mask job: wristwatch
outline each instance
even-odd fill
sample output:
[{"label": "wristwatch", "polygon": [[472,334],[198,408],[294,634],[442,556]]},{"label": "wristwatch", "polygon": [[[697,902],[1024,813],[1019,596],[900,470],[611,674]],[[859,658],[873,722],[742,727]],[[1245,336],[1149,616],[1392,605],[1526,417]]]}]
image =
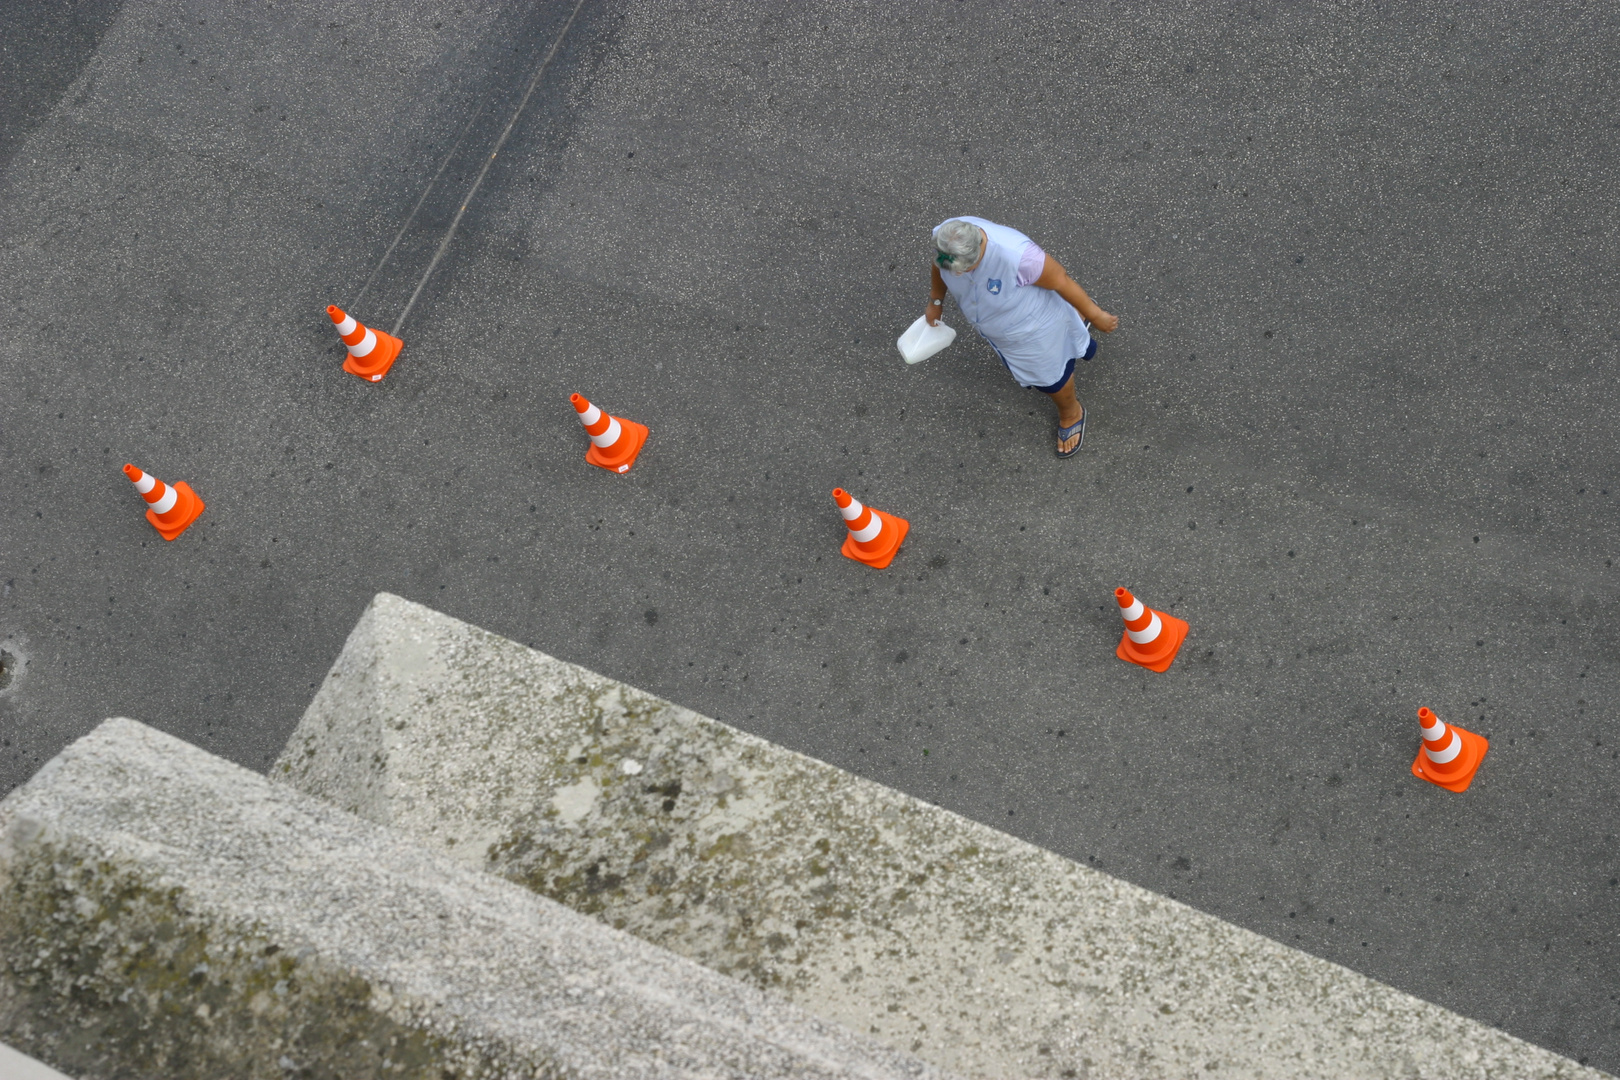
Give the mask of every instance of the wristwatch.
[{"label": "wristwatch", "polygon": [[942,306],[943,304],[942,299],[931,299],[931,306]]}]

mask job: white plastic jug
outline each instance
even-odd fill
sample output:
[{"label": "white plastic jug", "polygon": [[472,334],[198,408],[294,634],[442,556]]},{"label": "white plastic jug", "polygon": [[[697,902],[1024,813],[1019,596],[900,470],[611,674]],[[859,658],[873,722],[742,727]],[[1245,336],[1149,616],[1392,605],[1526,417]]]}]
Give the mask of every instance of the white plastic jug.
[{"label": "white plastic jug", "polygon": [[928,324],[926,317],[919,317],[900,337],[897,342],[898,349],[907,364],[916,364],[936,354],[951,344],[957,335],[955,330],[942,321],[932,326]]}]

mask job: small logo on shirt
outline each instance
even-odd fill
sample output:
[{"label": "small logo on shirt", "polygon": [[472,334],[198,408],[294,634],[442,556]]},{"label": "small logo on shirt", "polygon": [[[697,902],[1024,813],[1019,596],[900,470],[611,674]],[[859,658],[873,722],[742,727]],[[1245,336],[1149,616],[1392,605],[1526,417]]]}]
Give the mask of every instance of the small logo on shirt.
[{"label": "small logo on shirt", "polygon": [[1002,283],[1001,279],[989,279],[986,284],[986,288],[989,293],[993,295],[999,295],[1002,288]]}]

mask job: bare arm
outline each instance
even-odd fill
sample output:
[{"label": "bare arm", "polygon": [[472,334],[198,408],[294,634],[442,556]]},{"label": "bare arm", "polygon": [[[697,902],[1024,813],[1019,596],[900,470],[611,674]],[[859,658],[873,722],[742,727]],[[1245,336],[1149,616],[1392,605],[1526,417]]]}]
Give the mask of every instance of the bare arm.
[{"label": "bare arm", "polygon": [[925,309],[925,318],[930,326],[937,324],[943,311],[943,301],[947,293],[947,288],[940,272],[938,263],[931,265],[931,294],[929,303]]},{"label": "bare arm", "polygon": [[1073,280],[1059,263],[1046,254],[1042,273],[1034,284],[1057,293],[1077,310],[1081,316],[1102,332],[1112,332],[1118,325],[1119,321],[1117,317],[1103,310],[1092,301],[1080,285]]}]

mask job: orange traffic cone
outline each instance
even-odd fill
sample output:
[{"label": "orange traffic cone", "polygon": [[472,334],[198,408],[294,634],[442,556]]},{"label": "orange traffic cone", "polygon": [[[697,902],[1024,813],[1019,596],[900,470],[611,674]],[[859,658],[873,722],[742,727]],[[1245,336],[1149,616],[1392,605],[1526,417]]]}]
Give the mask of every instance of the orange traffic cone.
[{"label": "orange traffic cone", "polygon": [[1426,706],[1417,711],[1422,728],[1423,744],[1412,766],[1412,774],[1451,791],[1462,792],[1468,788],[1489,746],[1488,740],[1482,736],[1442,721]]},{"label": "orange traffic cone", "polygon": [[147,503],[146,518],[166,541],[173,541],[189,527],[205,509],[205,504],[184,481],[170,486],[131,464],[126,464],[123,470]]},{"label": "orange traffic cone", "polygon": [[1186,622],[1168,614],[1146,607],[1123,587],[1115,589],[1115,596],[1125,622],[1125,631],[1115,652],[1119,658],[1161,673],[1167,670],[1175,658],[1189,630]]},{"label": "orange traffic cone", "polygon": [[649,434],[648,428],[636,422],[608,415],[576,392],[570,399],[591,441],[586,456],[587,462],[616,473],[625,473],[633,465]]},{"label": "orange traffic cone", "polygon": [[394,363],[403,347],[403,341],[385,332],[365,326],[336,306],[328,305],[327,312],[347,347],[349,355],[343,363],[343,369],[365,380],[373,382],[380,381]]},{"label": "orange traffic cone", "polygon": [[842,489],[836,487],[832,493],[848,530],[840,552],[847,557],[879,569],[890,565],[909,530],[909,521],[864,505]]}]

